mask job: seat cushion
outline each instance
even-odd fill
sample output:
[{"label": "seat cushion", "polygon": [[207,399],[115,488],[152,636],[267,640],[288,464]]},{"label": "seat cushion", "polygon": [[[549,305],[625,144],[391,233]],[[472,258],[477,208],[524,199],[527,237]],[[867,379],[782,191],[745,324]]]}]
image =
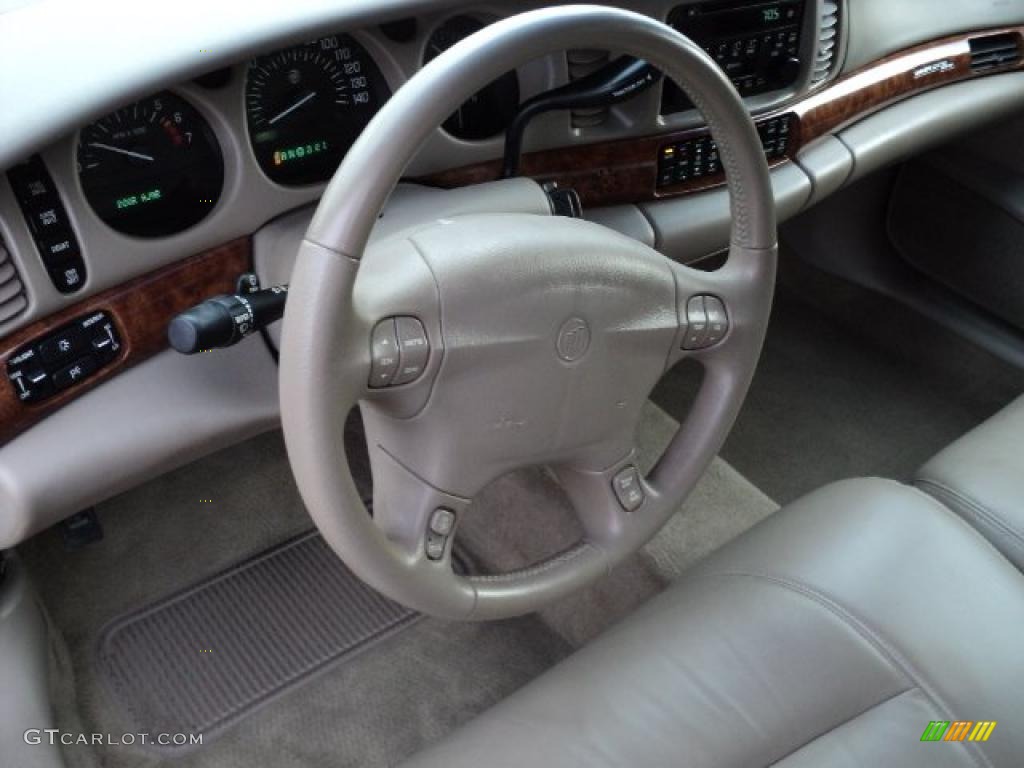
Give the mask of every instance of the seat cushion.
[{"label": "seat cushion", "polygon": [[1020,397],[988,420],[953,443],[923,466],[914,480],[917,485],[955,511],[987,538],[1019,568],[1024,570],[1024,397]]},{"label": "seat cushion", "polygon": [[[409,763],[415,766],[716,766],[1003,766],[1018,765],[1024,752],[1024,652],[1024,577],[960,518],[917,489],[882,480],[854,480],[826,487],[778,512],[688,572],[681,581],[587,647]],[[921,742],[930,721],[998,721],[988,742]]]}]

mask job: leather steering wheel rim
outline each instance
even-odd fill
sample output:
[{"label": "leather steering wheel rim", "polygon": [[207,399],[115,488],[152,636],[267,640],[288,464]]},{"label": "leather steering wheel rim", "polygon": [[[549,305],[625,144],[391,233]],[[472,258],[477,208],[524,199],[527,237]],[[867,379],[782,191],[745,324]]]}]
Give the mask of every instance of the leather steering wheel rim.
[{"label": "leather steering wheel rim", "polygon": [[[327,542],[360,578],[398,602],[434,616],[494,620],[535,610],[602,575],[655,534],[680,505],[724,442],[746,393],[761,349],[773,293],[776,255],[775,210],[768,169],[754,124],[733,85],[700,48],[662,23],[631,12],[595,6],[570,6],[529,12],[493,24],[432,60],[385,104],[349,152],[328,187],[301,246],[291,280],[280,355],[281,414],[290,461],[303,499]],[[718,145],[727,180],[732,216],[729,257],[719,271],[703,272],[683,267],[626,238],[578,220],[490,218],[438,223],[414,236],[392,238],[361,264],[374,223],[406,165],[429,136],[471,93],[524,62],[568,48],[609,48],[645,58],[683,88],[704,117]],[[465,251],[474,237],[528,260],[542,248],[547,235],[574,254],[573,275],[605,287],[623,281],[621,301],[608,301],[621,316],[603,318],[595,332],[588,366],[617,351],[641,370],[613,406],[588,393],[594,382],[556,357],[552,335],[550,359],[537,360],[545,376],[570,376],[582,395],[562,399],[562,407],[607,417],[612,427],[583,442],[561,435],[531,456],[508,448],[515,439],[483,432],[478,424],[446,425],[461,418],[458,409],[445,408],[445,386],[464,387],[472,320],[487,316],[452,304],[467,282],[487,296],[487,286],[468,273],[467,258],[444,256],[443,250]],[[478,485],[501,468],[556,462],[587,536],[577,546],[537,566],[505,575],[465,577],[452,571],[449,545],[440,561],[426,557],[423,544],[432,511],[443,506],[461,515]],[[641,483],[645,498],[639,509],[626,512],[612,491],[612,478],[634,461],[626,428],[658,377],[685,356],[699,360],[706,372],[691,412],[654,470]],[[432,348],[420,382],[390,391],[369,388],[370,333],[383,317],[420,316]],[[358,402],[374,413],[374,518],[367,513],[348,469],[343,440],[345,415]],[[688,299],[713,295],[727,307],[729,330],[721,342],[705,350],[683,351]],[[484,437],[495,442],[494,456],[481,456],[475,478],[462,482],[440,455],[465,443],[485,453]],[[524,433],[540,434],[554,407],[534,397],[517,404],[537,418],[521,420]],[[648,295],[660,309],[641,316],[626,304]],[[627,326],[637,347],[623,346],[614,334]],[[379,276],[401,274],[391,295]],[[606,311],[573,295],[597,316]],[[447,441],[432,440],[442,424]],[[603,253],[591,266],[587,260],[595,249]],[[458,337],[459,321],[471,323]]]}]

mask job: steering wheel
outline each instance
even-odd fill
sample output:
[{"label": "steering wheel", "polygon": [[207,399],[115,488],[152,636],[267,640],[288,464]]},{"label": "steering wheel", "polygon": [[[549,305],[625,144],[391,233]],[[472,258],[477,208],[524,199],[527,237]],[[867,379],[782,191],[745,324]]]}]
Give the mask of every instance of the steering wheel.
[{"label": "steering wheel", "polygon": [[[655,535],[684,500],[722,444],[749,386],[769,317],[777,255],[774,204],[766,161],[752,120],[730,82],[702,50],[676,31],[648,17],[602,6],[568,6],[529,12],[494,23],[433,60],[393,96],[358,139],[332,178],[299,249],[284,318],[280,360],[281,415],[289,457],[304,502],[329,545],[358,576],[387,596],[423,613],[455,619],[493,619],[531,612],[600,576]],[[610,48],[646,59],[682,87],[708,123],[726,171],[732,216],[729,256],[723,267],[710,273],[681,266],[642,244],[585,220],[521,213],[464,215],[412,227],[367,247],[370,231],[404,168],[427,138],[468,96],[519,64],[568,48]],[[508,471],[543,464],[555,471],[579,518],[585,537],[572,548],[527,569],[497,575],[465,576],[453,571],[451,553],[459,520],[481,488]],[[706,370],[690,414],[648,478],[636,472],[634,440],[641,407],[661,375],[683,358],[697,359]],[[358,403],[363,411],[374,482],[372,517],[362,502],[347,465],[343,437],[346,414]]]}]

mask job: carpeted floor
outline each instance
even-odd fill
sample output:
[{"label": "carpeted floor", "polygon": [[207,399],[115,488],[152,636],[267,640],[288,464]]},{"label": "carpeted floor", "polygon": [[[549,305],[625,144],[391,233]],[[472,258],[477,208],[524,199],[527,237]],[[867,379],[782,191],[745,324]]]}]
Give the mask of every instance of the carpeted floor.
[{"label": "carpeted floor", "polygon": [[[147,768],[158,765],[228,768],[265,764],[272,754],[274,766],[383,766],[395,763],[511,693],[661,589],[686,566],[772,512],[777,506],[722,461],[716,461],[672,524],[650,546],[603,581],[539,615],[489,624],[461,624],[424,618],[342,663],[330,666],[305,683],[250,714],[195,751],[173,759],[135,746],[67,747],[64,752],[70,767]],[[70,731],[123,733],[131,729],[129,717],[98,671],[97,651],[102,629],[111,620],[141,608],[312,527],[297,494],[279,433],[271,433],[186,467],[101,505],[97,511],[105,530],[104,541],[67,553],[58,528],[43,533],[19,548],[63,641],[55,648],[54,698],[59,726]],[[553,540],[546,534],[573,532],[567,519],[553,519],[535,529],[525,525],[521,513],[557,507],[559,491],[542,471],[505,477],[480,498],[474,516],[483,526],[459,528],[470,561],[482,567],[504,567],[520,557],[543,553]],[[677,424],[653,404],[647,409],[639,437],[645,467],[654,462]]]},{"label": "carpeted floor", "polygon": [[[111,619],[149,604],[313,526],[299,499],[279,433],[274,432],[202,460],[99,506],[97,511],[106,531],[104,541],[66,554],[58,528],[49,530],[19,548],[66,647],[58,649],[55,701],[59,725],[71,731],[124,733],[129,725],[123,709],[98,674],[96,655],[101,630]],[[69,767],[140,768],[166,764],[228,768],[266,764],[271,754],[275,766],[367,766],[389,766],[507,695],[569,653],[569,645],[534,616],[512,621],[488,624],[455,624],[427,619],[418,622],[345,663],[326,668],[320,675],[230,727],[223,735],[186,756],[169,761],[157,752],[121,746],[64,748]]]}]

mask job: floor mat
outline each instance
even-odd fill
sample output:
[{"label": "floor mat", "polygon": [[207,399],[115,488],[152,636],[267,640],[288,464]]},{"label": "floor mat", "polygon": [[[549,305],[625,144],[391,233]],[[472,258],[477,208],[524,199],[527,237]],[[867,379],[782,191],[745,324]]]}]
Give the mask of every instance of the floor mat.
[{"label": "floor mat", "polygon": [[[271,433],[202,459],[96,507],[105,535],[102,541],[68,553],[56,527],[18,547],[57,631],[51,693],[58,727],[69,733],[135,733],[96,658],[104,631],[117,618],[132,615],[162,597],[188,590],[199,580],[221,572],[308,531],[312,524],[295,487],[280,432]],[[156,752],[135,744],[68,745],[62,749],[67,768],[244,768],[272,764],[277,768],[380,768],[395,764],[502,699],[569,653],[566,642],[534,616],[514,620],[479,624],[424,619],[313,675],[264,706],[253,710],[195,751]]]},{"label": "floor mat", "polygon": [[418,615],[374,592],[350,572],[317,534],[309,534],[263,553],[188,590],[114,622],[102,633],[99,664],[138,732],[177,734],[203,734],[205,741],[216,737],[222,728],[331,664],[349,657],[415,620]]}]

